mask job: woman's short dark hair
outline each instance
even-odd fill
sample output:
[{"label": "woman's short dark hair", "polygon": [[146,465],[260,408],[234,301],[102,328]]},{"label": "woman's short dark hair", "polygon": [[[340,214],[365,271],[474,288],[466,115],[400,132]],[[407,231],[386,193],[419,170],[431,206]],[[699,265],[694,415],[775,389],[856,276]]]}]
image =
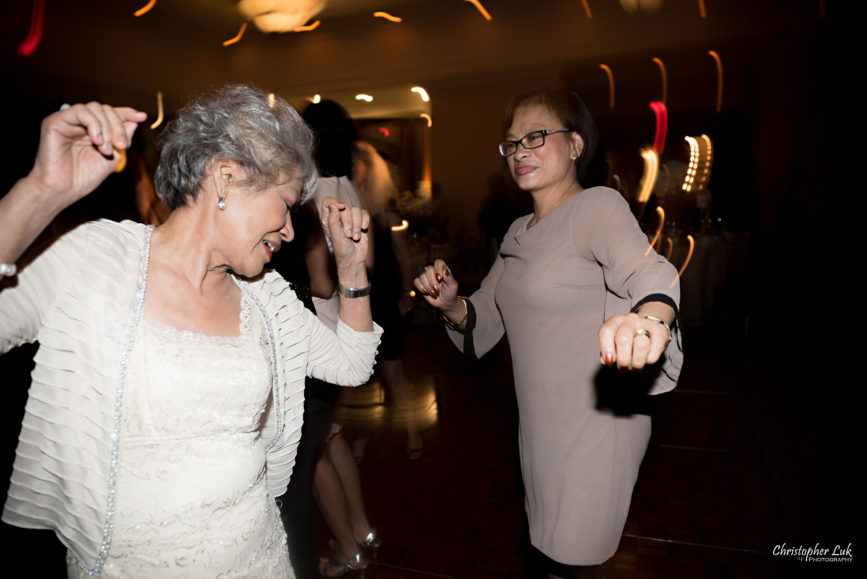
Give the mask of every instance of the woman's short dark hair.
[{"label": "woman's short dark hair", "polygon": [[325,177],[351,177],[353,170],[353,162],[352,158],[354,143],[357,139],[357,133],[354,122],[344,107],[335,101],[326,99],[319,102],[307,105],[302,114],[304,119],[316,134],[317,144],[314,155],[320,174]]},{"label": "woman's short dark hair", "polygon": [[180,110],[174,120],[169,123],[159,139],[160,157],[154,176],[156,194],[173,210],[195,199],[211,162],[226,160],[238,164],[245,173],[236,182],[255,187],[263,187],[293,178],[300,178],[305,184],[300,201],[306,201],[315,186],[316,172],[311,154],[314,143],[314,135],[295,109],[276,95],[270,105],[268,95],[251,85],[229,84],[209,93],[200,95]]},{"label": "woman's short dark hair", "polygon": [[576,162],[576,169],[578,178],[583,179],[597,147],[599,138],[596,124],[585,103],[575,92],[564,88],[539,88],[524,92],[513,97],[506,110],[503,129],[504,135],[512,125],[516,111],[521,107],[531,105],[543,105],[562,122],[564,128],[577,132],[582,138],[584,146],[581,154]]}]

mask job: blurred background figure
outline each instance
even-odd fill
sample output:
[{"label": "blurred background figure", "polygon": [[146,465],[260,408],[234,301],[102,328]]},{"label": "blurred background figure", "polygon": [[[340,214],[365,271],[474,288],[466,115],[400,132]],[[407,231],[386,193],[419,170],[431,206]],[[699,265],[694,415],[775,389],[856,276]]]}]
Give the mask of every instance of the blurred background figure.
[{"label": "blurred background figure", "polygon": [[[399,420],[404,423],[407,432],[406,453],[410,460],[418,460],[423,452],[423,443],[414,413],[412,386],[405,373],[403,361],[404,338],[403,319],[414,306],[412,287],[411,258],[406,242],[406,227],[397,210],[396,198],[397,190],[385,161],[369,143],[359,141],[355,143],[354,156],[355,161],[353,181],[361,192],[372,220],[374,244],[374,264],[370,282],[377,288],[371,297],[374,318],[384,331],[377,357],[377,370],[393,399]],[[357,460],[363,458],[363,444],[356,444],[354,453]]]},{"label": "blurred background figure", "polygon": [[[328,426],[326,430],[301,443],[316,446],[316,461],[313,470],[313,491],[323,516],[333,536],[330,555],[318,562],[318,573],[331,577],[338,577],[350,571],[363,571],[369,564],[369,556],[374,555],[381,543],[380,537],[367,519],[357,465],[339,424],[335,424],[331,419],[339,391],[337,386],[324,383],[308,384],[308,389],[316,400],[317,424]],[[334,101],[325,100],[307,106],[302,115],[317,136],[315,159],[321,176],[313,197],[318,208],[319,199],[333,197],[353,206],[364,207],[363,199],[350,179],[353,167],[352,148],[356,138],[355,125],[344,109]],[[336,323],[336,307],[339,303],[336,273],[331,255],[319,247],[306,255],[314,306],[318,316],[327,326]],[[299,546],[298,557],[306,559],[317,552],[308,545]],[[373,250],[365,262],[369,270],[373,262]],[[310,532],[310,538],[314,536],[311,528],[300,532]],[[375,241],[371,241],[371,250],[375,249]],[[289,523],[293,515],[288,511]],[[322,420],[327,414],[329,421]]]}]

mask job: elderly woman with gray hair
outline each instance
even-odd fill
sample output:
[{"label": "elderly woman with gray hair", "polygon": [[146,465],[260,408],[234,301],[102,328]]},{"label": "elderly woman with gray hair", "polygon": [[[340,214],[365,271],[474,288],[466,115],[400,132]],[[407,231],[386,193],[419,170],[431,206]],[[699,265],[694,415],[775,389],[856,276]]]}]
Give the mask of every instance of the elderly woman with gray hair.
[{"label": "elderly woman with gray hair", "polygon": [[143,113],[94,103],[72,106],[45,119],[34,169],[0,200],[0,352],[36,339],[40,342],[3,521],[17,526],[52,529],[68,549],[67,567],[70,577],[98,573],[104,576],[292,576],[284,532],[274,498],[283,494],[291,474],[300,433],[305,374],[343,385],[364,384],[371,372],[380,331],[371,320],[365,264],[369,215],[334,199],[324,200],[322,226],[334,249],[341,295],[337,330],[329,330],[305,309],[283,278],[263,268],[280,246],[294,237],[289,209],[304,201],[316,180],[310,152],[314,137],[294,109],[278,98],[271,107],[264,92],[237,84],[193,100],[165,130],[155,180],[157,192],[174,211],[157,229],[132,222],[91,222],[68,232],[36,255],[22,254],[59,211],[90,192],[115,168]]}]

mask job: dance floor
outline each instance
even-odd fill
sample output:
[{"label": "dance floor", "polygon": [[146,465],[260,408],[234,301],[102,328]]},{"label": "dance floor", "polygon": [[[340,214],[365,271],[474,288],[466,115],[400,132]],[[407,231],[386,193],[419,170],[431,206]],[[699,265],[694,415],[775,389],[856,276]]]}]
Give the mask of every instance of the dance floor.
[{"label": "dance floor", "polygon": [[[348,436],[370,436],[360,468],[368,515],[385,541],[365,575],[367,579],[482,578],[520,578],[533,576],[534,566],[528,554],[517,451],[517,417],[508,350],[504,343],[479,363],[465,362],[447,340],[440,325],[416,325],[408,334],[405,365],[415,390],[412,411],[423,430],[424,452],[419,460],[408,461],[401,416],[378,381],[352,393],[339,411]],[[693,341],[687,331],[687,362],[678,389],[656,401],[653,437],[641,471],[621,544],[608,572],[609,579],[644,578],[750,578],[825,577],[829,567],[809,567],[790,558],[773,556],[772,549],[792,536],[791,521],[778,491],[780,473],[768,468],[761,439],[762,427],[749,392],[751,385],[740,358],[719,350],[697,332]],[[63,550],[48,533],[17,530],[2,524],[2,543],[9,576],[64,577]],[[6,469],[10,468],[24,394],[20,391],[9,397],[4,414],[3,446]],[[323,556],[327,554],[329,534],[320,519],[316,541]],[[8,357],[0,360],[4,370],[15,362]]]}]

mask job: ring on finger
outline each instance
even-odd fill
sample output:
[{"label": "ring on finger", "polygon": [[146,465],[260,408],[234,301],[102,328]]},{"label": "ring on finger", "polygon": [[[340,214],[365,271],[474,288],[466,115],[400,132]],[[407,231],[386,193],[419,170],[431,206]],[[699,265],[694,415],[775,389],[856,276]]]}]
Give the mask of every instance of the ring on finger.
[{"label": "ring on finger", "polygon": [[648,339],[652,339],[650,331],[644,328],[638,328],[636,331],[636,335],[639,335],[647,337]]}]

